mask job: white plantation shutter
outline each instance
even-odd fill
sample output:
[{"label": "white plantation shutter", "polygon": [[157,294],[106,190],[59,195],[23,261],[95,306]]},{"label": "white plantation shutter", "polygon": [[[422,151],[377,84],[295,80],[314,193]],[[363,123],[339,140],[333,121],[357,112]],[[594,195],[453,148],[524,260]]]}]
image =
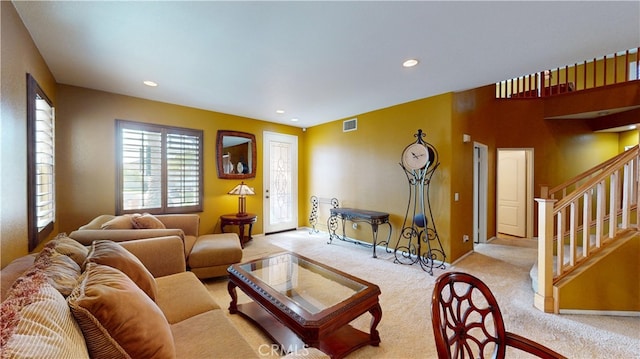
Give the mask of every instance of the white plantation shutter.
[{"label": "white plantation shutter", "polygon": [[161,133],[138,129],[122,129],[122,167],[123,181],[122,185],[123,207],[124,211],[141,209],[152,210],[162,208],[161,186],[162,180],[162,150]]},{"label": "white plantation shutter", "polygon": [[168,207],[194,206],[198,204],[199,200],[201,171],[200,166],[200,149],[201,145],[200,140],[197,136],[186,134],[167,134],[167,179]]},{"label": "white plantation shutter", "polygon": [[53,104],[31,74],[27,74],[27,191],[28,210],[27,214],[28,228],[28,250],[32,251],[52,234],[55,228],[56,213],[55,176],[55,113]]},{"label": "white plantation shutter", "polygon": [[119,155],[118,164],[119,183],[117,213],[135,212],[168,213],[202,211],[202,131],[117,120],[117,130]]},{"label": "white plantation shutter", "polygon": [[35,188],[36,224],[39,232],[55,221],[55,192],[54,159],[55,150],[54,141],[55,135],[54,108],[49,105],[44,99],[38,97],[35,101],[36,114],[35,129]]}]

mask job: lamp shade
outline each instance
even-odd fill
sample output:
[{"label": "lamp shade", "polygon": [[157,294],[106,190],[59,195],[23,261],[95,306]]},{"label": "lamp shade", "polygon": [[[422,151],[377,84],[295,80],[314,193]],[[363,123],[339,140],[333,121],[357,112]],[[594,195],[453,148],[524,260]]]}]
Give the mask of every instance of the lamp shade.
[{"label": "lamp shade", "polygon": [[242,183],[238,185],[228,192],[228,194],[233,195],[238,195],[242,196],[247,195],[255,195],[255,192],[243,182],[240,182]]},{"label": "lamp shade", "polygon": [[228,192],[228,194],[233,195],[239,195],[238,202],[238,212],[236,215],[240,217],[247,215],[246,210],[246,195],[255,195],[255,192],[243,182]]}]

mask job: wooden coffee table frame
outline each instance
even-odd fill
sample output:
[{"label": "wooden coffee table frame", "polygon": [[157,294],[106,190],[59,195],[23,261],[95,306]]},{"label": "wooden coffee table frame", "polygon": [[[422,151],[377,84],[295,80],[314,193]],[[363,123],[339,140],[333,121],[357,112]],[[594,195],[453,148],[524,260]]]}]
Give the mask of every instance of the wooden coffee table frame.
[{"label": "wooden coffee table frame", "polygon": [[[238,313],[258,324],[271,339],[280,346],[283,353],[302,349],[307,346],[315,347],[330,355],[333,359],[339,359],[359,348],[367,345],[378,346],[380,342],[379,334],[376,328],[381,319],[382,313],[378,298],[381,292],[378,286],[294,253],[288,253],[312,264],[361,284],[366,288],[348,299],[314,314],[307,311],[298,304],[241,268],[242,264],[235,264],[228,268],[229,277],[228,288],[231,299],[229,310],[232,315]],[[367,312],[372,315],[369,334],[354,328],[348,323]],[[236,286],[251,298],[253,302],[242,304],[237,303]],[[267,258],[279,256],[285,253],[281,253],[250,262],[259,262]]]}]

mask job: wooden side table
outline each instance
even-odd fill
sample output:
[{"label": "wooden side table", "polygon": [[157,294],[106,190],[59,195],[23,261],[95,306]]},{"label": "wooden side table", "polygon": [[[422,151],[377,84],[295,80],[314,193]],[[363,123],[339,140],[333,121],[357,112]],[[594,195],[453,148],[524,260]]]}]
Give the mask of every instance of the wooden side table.
[{"label": "wooden side table", "polygon": [[[245,243],[252,239],[251,233],[253,224],[257,221],[257,215],[252,213],[248,213],[243,216],[239,216],[235,213],[233,214],[225,214],[220,217],[221,225],[221,229],[222,233],[225,233],[225,226],[230,225],[237,225],[239,229],[239,236],[241,244],[243,248]],[[248,225],[248,234],[246,237],[244,234],[244,229],[245,225]]]}]

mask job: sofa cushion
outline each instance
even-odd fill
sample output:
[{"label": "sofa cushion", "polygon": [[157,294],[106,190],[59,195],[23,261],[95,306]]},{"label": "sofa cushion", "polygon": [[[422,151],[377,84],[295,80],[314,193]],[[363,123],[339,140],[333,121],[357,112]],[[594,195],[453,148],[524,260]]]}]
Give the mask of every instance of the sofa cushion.
[{"label": "sofa cushion", "polygon": [[45,273],[50,284],[56,289],[65,297],[67,297],[75,287],[80,276],[81,272],[80,266],[71,258],[68,256],[57,252],[51,247],[45,247],[38,255],[34,262],[34,266]]},{"label": "sofa cushion", "polygon": [[161,310],[128,276],[114,268],[89,262],[81,278],[78,285],[69,297],[68,302],[72,312],[86,338],[87,346],[92,358],[175,358],[175,346],[169,325]]},{"label": "sofa cushion", "polygon": [[117,216],[110,220],[102,224],[100,228],[103,229],[132,229],[134,228],[131,215],[120,215],[122,216]]},{"label": "sofa cushion", "polygon": [[47,282],[46,275],[40,270],[35,270],[17,280],[8,295],[6,300],[0,305],[0,323],[2,323],[1,338],[1,358],[88,358],[89,356],[83,335],[73,316],[63,296]]},{"label": "sofa cushion", "polygon": [[70,233],[69,237],[85,245],[90,246],[93,241],[98,240],[111,240],[115,242],[121,242],[147,238],[151,238],[163,236],[170,236],[174,235],[178,236],[182,239],[185,237],[184,232],[180,229],[121,229],[103,230],[99,229],[83,230],[77,230]]},{"label": "sofa cushion", "polygon": [[163,236],[159,237],[149,238],[129,241],[118,242],[118,244],[133,254],[144,263],[146,269],[156,278],[186,271],[186,262],[183,253],[183,241],[177,236]]},{"label": "sofa cushion", "polygon": [[153,300],[155,300],[157,293],[156,283],[152,275],[138,258],[125,249],[120,245],[112,241],[106,240],[97,240],[92,243],[90,250],[85,263],[96,263],[109,266],[117,269],[126,274],[132,280]]},{"label": "sofa cushion", "polygon": [[220,265],[228,265],[240,262],[243,254],[238,235],[235,233],[222,233],[220,234],[211,234],[199,236],[193,247],[188,259],[188,265],[192,268],[201,268],[212,267]]},{"label": "sofa cushion", "polygon": [[[253,348],[227,318],[222,310],[212,310],[197,315],[175,324],[170,325],[174,336],[176,345],[176,353],[178,358],[258,358],[260,357],[256,351],[262,348]],[[264,350],[268,353],[271,347],[271,344],[264,344]],[[208,335],[201,335],[204,333]]]},{"label": "sofa cushion", "polygon": [[139,229],[166,229],[165,225],[157,218],[149,213],[146,213],[142,215],[133,215],[131,218],[132,223],[134,228]]},{"label": "sofa cushion", "polygon": [[200,280],[192,272],[182,272],[172,275],[156,278],[158,290],[158,294],[156,302],[166,316],[168,322],[172,324],[201,313],[214,309],[221,309],[214,300]]}]

